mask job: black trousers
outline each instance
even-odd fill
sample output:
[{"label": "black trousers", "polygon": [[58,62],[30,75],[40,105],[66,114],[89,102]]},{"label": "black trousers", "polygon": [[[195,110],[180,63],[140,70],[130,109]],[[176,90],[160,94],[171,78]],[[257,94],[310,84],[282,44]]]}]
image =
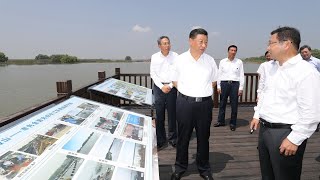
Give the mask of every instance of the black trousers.
[{"label": "black trousers", "polygon": [[228,97],[230,97],[231,111],[231,116],[230,125],[232,125],[236,126],[237,115],[238,107],[238,100],[239,82],[235,81],[231,82],[231,83],[223,81],[221,81],[221,89],[220,100],[219,109],[218,122],[225,124],[225,114]]},{"label": "black trousers", "polygon": [[258,145],[259,153],[260,164],[262,179],[265,180],[299,180],[301,175],[302,163],[303,157],[307,142],[306,139],[298,148],[296,155],[290,156],[285,156],[280,154],[280,150],[279,148],[283,140],[288,136],[292,129],[279,129],[264,127],[261,124],[260,128]]},{"label": "black trousers", "polygon": [[163,93],[161,89],[155,85],[154,84],[153,89],[155,99],[156,119],[156,125],[157,145],[161,145],[167,141],[166,135],[165,124],[165,109],[167,109],[168,117],[168,140],[172,142],[175,142],[177,138],[176,116],[176,106],[177,90],[176,88],[172,88],[170,92],[166,94],[167,93]]},{"label": "black trousers", "polygon": [[198,168],[199,173],[205,175],[211,174],[211,171],[209,161],[209,145],[210,129],[212,118],[212,113],[213,103],[212,98],[202,102],[191,102],[180,96],[177,96],[177,112],[178,132],[177,151],[176,155],[175,170],[177,172],[186,172],[188,165],[188,153],[189,143],[194,127],[196,131],[197,141],[197,148],[196,161]]}]

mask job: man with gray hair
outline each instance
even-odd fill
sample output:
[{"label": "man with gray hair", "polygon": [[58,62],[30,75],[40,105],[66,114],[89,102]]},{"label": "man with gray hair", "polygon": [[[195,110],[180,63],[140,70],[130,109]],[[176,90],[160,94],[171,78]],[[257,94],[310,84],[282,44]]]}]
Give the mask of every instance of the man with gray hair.
[{"label": "man with gray hair", "polygon": [[150,75],[154,83],[153,90],[155,100],[156,118],[156,125],[157,147],[159,151],[167,147],[167,138],[165,128],[165,109],[167,109],[168,115],[168,141],[174,148],[176,145],[177,134],[176,129],[176,103],[177,91],[171,82],[169,75],[169,71],[170,67],[173,63],[178,54],[172,51],[169,37],[165,36],[161,36],[157,41],[160,51],[152,55],[151,59],[150,70]]},{"label": "man with gray hair", "polygon": [[320,71],[320,59],[313,57],[311,51],[311,47],[307,45],[305,45],[300,48],[300,54],[302,58],[311,64],[316,68],[319,73]]}]

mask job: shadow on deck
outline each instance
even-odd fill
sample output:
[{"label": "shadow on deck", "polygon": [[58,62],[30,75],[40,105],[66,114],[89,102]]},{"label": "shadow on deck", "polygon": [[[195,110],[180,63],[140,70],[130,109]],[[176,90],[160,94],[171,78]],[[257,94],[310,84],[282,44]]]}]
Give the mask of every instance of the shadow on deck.
[{"label": "shadow on deck", "polygon": [[[253,112],[253,107],[239,107],[238,114],[237,128],[236,131],[230,131],[229,126],[221,127],[215,127],[211,126],[210,147],[210,162],[214,179],[218,179],[229,180],[233,179],[240,180],[257,180],[261,179],[260,172],[260,168],[257,147],[258,131],[251,134],[249,132],[249,123],[252,118]],[[318,180],[320,175],[320,132],[315,132],[308,141],[306,151],[304,155],[302,174],[300,179],[307,180]],[[170,176],[174,169],[174,165],[176,152],[173,147],[170,146],[158,153],[159,157],[159,174],[161,180],[165,180],[170,179]],[[187,171],[182,178],[192,180],[201,179],[198,173],[195,161],[197,144],[196,141],[196,134],[194,132],[191,138],[189,148],[189,166]],[[213,119],[212,124],[217,121],[218,109],[213,109]],[[227,106],[226,115],[226,123],[228,123],[230,119],[230,108]]]}]

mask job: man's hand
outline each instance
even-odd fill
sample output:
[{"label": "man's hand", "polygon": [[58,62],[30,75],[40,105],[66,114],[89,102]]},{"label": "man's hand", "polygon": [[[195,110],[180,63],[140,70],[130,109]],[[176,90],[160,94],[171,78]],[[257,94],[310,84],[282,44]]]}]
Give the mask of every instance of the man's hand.
[{"label": "man's hand", "polygon": [[239,90],[238,92],[238,96],[241,96],[243,94],[243,90]]},{"label": "man's hand", "polygon": [[218,94],[221,94],[221,89],[217,89]]},{"label": "man's hand", "polygon": [[299,147],[291,142],[290,142],[287,138],[283,140],[282,143],[279,148],[280,150],[280,154],[285,154],[283,155],[288,156],[295,155],[298,148]]},{"label": "man's hand", "polygon": [[168,85],[164,85],[161,89],[163,93],[169,93],[171,90],[170,86]]},{"label": "man's hand", "polygon": [[253,118],[250,123],[250,130],[257,130],[258,126],[260,122],[259,119],[257,119]]}]

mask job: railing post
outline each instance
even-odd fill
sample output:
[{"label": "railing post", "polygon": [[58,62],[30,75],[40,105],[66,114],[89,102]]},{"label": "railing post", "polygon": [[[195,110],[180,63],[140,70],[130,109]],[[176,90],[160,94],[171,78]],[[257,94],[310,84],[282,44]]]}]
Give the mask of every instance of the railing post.
[{"label": "railing post", "polygon": [[71,95],[72,91],[72,81],[70,80],[66,80],[68,81],[64,81],[56,82],[57,94],[58,97],[64,96],[68,96],[67,97]]},{"label": "railing post", "polygon": [[115,71],[116,79],[120,79],[120,75],[121,71],[120,73],[120,68],[115,68]]},{"label": "railing post", "polygon": [[98,74],[98,80],[100,81],[104,81],[106,79],[106,75],[105,71],[99,71]]},{"label": "railing post", "polygon": [[[111,103],[114,105],[119,107],[121,104],[120,98],[112,96],[111,99]],[[121,74],[120,68],[115,68],[115,71],[116,79],[119,79],[120,81],[120,72]]]}]

